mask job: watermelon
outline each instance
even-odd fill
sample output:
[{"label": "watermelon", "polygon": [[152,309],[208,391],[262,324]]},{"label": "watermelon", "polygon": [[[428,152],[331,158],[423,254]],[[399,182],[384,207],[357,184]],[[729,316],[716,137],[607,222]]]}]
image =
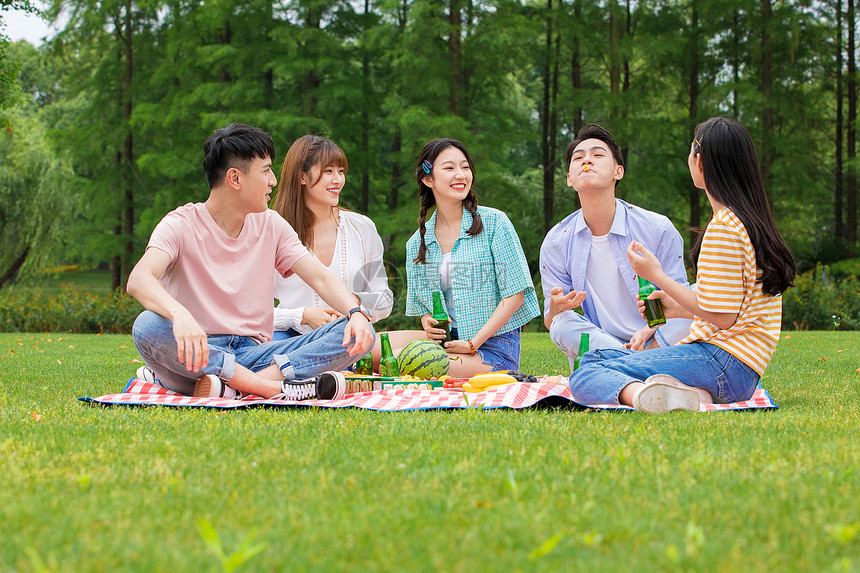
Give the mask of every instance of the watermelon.
[{"label": "watermelon", "polygon": [[397,362],[399,366],[399,372],[401,376],[408,375],[426,380],[434,377],[438,378],[448,373],[449,369],[449,358],[444,349],[437,343],[427,339],[419,339],[409,343],[401,350],[397,358]]}]

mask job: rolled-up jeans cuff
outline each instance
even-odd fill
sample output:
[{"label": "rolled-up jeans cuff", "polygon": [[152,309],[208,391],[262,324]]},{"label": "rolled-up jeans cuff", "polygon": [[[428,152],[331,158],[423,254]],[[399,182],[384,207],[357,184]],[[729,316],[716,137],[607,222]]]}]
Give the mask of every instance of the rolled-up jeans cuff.
[{"label": "rolled-up jeans cuff", "polygon": [[225,381],[228,381],[232,379],[235,373],[236,362],[234,354],[227,352],[223,352],[223,361],[220,373],[218,373],[219,378]]},{"label": "rolled-up jeans cuff", "polygon": [[659,328],[654,334],[653,339],[657,341],[658,346],[663,347],[671,346],[670,345],[662,334]]}]

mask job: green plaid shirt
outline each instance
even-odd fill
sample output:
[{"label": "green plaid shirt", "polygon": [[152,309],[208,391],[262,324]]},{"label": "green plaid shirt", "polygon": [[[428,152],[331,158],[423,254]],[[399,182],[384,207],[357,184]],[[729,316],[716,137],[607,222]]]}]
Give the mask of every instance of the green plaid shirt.
[{"label": "green plaid shirt", "polygon": [[[451,285],[459,338],[464,339],[472,338],[491,316],[502,299],[524,292],[526,300],[513,315],[493,336],[499,335],[519,328],[541,313],[526,260],[519,239],[511,222],[503,212],[492,208],[479,206],[477,211],[483,223],[483,231],[474,237],[466,234],[473,221],[469,211],[463,210],[460,234],[453,247],[451,255]],[[432,291],[441,291],[440,274],[441,250],[435,235],[436,212],[426,224],[426,264],[414,264],[420,242],[419,232],[414,233],[407,243],[407,289],[406,312],[407,316],[421,316],[432,313]]]}]

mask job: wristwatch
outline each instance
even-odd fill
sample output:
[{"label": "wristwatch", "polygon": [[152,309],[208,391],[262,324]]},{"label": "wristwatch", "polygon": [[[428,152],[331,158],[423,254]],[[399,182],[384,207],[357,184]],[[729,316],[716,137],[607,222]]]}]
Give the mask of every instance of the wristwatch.
[{"label": "wristwatch", "polygon": [[369,323],[371,320],[371,315],[369,311],[362,305],[353,308],[348,311],[348,316],[351,320],[352,315],[357,312],[363,314]]}]

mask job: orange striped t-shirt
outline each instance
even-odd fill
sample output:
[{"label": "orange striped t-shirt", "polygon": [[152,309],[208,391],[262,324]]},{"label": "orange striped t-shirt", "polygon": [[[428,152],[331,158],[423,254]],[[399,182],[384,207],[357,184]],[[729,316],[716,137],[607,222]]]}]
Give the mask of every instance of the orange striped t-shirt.
[{"label": "orange striped t-shirt", "polygon": [[781,323],[782,295],[772,296],[762,292],[762,284],[755,279],[761,275],[757,267],[755,251],[743,224],[730,209],[723,207],[714,216],[705,231],[697,266],[697,278],[695,288],[699,307],[707,312],[738,313],[737,321],[729,328],[724,330],[697,316],[690,329],[690,334],[680,343],[705,342],[713,344],[725,350],[752,368],[761,376],[770,360],[779,339]]}]

